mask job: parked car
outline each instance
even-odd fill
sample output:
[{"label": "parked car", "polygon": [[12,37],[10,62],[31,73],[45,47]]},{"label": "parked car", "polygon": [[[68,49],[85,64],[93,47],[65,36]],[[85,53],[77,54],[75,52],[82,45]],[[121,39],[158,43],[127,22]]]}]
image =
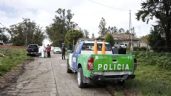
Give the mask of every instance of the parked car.
[{"label": "parked car", "polygon": [[27,55],[33,55],[38,56],[39,54],[39,48],[38,44],[29,44],[27,48]]},{"label": "parked car", "polygon": [[0,45],[4,45],[3,41],[0,40]]},{"label": "parked car", "polygon": [[[109,43],[105,42],[97,42],[97,46],[96,50],[98,51],[94,51],[94,41],[90,41],[82,40],[84,41],[80,41],[76,44],[74,52],[69,54],[67,62],[67,73],[77,72],[77,79],[78,87],[82,88],[83,87],[84,87],[92,81],[100,81],[115,80],[122,83],[123,82],[128,79],[132,79],[135,77],[134,72],[136,68],[136,60],[133,55],[129,54],[112,54],[112,51]],[[104,52],[104,48],[106,49],[105,53],[102,52]]]},{"label": "parked car", "polygon": [[54,47],[53,49],[53,53],[56,54],[61,54],[62,52],[61,48],[59,47]]}]

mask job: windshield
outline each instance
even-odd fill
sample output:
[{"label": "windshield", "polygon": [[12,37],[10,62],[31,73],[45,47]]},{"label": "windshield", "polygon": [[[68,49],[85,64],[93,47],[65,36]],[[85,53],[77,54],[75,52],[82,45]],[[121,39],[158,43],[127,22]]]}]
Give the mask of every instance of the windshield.
[{"label": "windshield", "polygon": [[[82,49],[82,50],[86,50],[93,51],[94,49],[93,50],[94,43],[84,43]],[[111,51],[111,47],[110,44],[105,44],[106,50],[107,51]],[[97,47],[98,51],[100,51],[102,50],[102,43],[98,43],[97,45],[98,49]]]}]

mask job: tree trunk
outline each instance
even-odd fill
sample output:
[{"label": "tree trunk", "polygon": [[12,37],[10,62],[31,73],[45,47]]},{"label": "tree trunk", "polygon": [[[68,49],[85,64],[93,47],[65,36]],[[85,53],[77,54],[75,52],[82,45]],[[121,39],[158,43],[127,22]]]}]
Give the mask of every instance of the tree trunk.
[{"label": "tree trunk", "polygon": [[166,35],[166,47],[168,52],[171,52],[171,29],[170,31],[171,27],[170,24],[171,26],[170,21],[167,25],[166,32],[165,31]]}]

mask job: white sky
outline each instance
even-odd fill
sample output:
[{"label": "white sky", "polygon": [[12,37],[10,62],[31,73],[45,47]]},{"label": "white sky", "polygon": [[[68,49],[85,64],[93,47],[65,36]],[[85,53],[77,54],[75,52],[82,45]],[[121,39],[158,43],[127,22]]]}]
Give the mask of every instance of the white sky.
[{"label": "white sky", "polygon": [[98,26],[102,16],[103,17],[104,17],[107,23],[106,27],[111,26],[116,26],[117,28],[121,28],[128,29],[129,19],[129,10],[133,11],[132,12],[132,26],[135,27],[135,32],[138,37],[148,34],[151,26],[152,25],[144,23],[135,19],[136,18],[135,14],[137,10],[141,8],[140,4],[143,0],[0,0],[0,23],[1,23],[6,26],[12,25],[22,21],[22,18],[29,18],[34,21],[39,25],[43,27],[44,28],[49,25],[53,22],[52,19],[53,19],[55,15],[55,11],[59,8],[71,9],[74,14],[73,21],[77,23],[82,29],[87,29],[90,33],[90,37],[93,32],[97,38],[98,34],[98,30],[99,32]]}]

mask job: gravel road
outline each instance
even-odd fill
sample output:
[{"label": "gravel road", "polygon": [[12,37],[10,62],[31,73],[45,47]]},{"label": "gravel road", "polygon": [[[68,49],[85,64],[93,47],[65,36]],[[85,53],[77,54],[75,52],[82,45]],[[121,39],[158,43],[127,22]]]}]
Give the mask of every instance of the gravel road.
[{"label": "gravel road", "polygon": [[7,87],[0,95],[3,96],[112,96],[106,90],[105,88],[101,87],[96,87],[94,86],[87,88],[82,89],[78,88],[75,74],[70,74],[66,73],[66,60],[62,60],[61,58],[61,54],[52,54],[52,57],[50,58],[40,58],[36,57],[34,61],[30,63],[25,66],[25,71],[19,78],[16,83],[11,84],[11,86]]}]

